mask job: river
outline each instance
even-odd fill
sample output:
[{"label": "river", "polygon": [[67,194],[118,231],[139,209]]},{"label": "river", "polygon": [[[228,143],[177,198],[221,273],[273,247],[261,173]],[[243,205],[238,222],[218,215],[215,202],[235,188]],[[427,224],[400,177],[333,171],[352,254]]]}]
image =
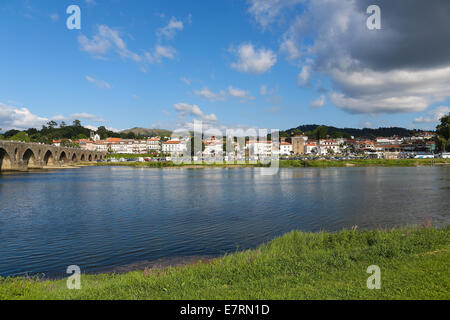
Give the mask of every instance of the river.
[{"label": "river", "polygon": [[431,220],[433,225],[440,226],[450,222],[450,167],[435,167],[299,168],[282,168],[276,176],[262,176],[258,168],[208,169],[149,169],[110,167],[86,167],[56,171],[0,175],[0,277],[41,273],[55,276],[64,274],[68,265],[79,265],[82,271],[92,273],[106,271],[138,262],[189,256],[214,256],[254,247],[292,230],[313,231],[335,231],[357,225],[359,229],[400,226],[425,223]]}]

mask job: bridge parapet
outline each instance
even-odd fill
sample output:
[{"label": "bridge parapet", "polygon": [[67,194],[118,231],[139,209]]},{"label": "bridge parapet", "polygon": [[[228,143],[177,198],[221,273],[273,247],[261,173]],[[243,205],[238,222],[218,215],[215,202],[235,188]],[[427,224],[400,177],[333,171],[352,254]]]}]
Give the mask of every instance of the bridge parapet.
[{"label": "bridge parapet", "polygon": [[66,166],[80,162],[90,162],[105,158],[106,152],[91,151],[68,147],[59,147],[38,143],[29,143],[13,141],[8,141],[0,140],[0,171],[25,171],[30,169],[49,168],[54,168]]}]

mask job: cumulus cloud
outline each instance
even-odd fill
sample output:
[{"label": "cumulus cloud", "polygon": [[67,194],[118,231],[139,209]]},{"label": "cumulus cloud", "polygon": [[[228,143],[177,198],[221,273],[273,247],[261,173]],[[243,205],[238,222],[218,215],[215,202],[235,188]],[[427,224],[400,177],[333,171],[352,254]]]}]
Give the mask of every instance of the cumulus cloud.
[{"label": "cumulus cloud", "polygon": [[[84,127],[93,131],[97,131],[98,129],[98,127],[97,126],[89,125],[84,125]],[[109,131],[110,131],[114,132],[119,133],[121,130],[111,127],[104,127]]]},{"label": "cumulus cloud", "polygon": [[158,29],[156,33],[159,38],[166,37],[167,39],[171,39],[175,36],[177,31],[179,31],[183,30],[184,26],[182,21],[174,17],[172,17],[168,24],[165,27]]},{"label": "cumulus cloud", "polygon": [[130,59],[136,62],[141,61],[141,57],[137,54],[129,50],[125,41],[121,37],[118,31],[111,28],[106,25],[100,25],[97,30],[97,33],[90,39],[82,34],[78,36],[78,40],[81,50],[82,50],[91,54],[98,58],[103,58],[108,52],[113,47],[115,50],[121,57]]},{"label": "cumulus cloud", "polygon": [[[176,53],[176,49],[169,45],[163,45],[159,43],[155,45],[154,49],[147,51],[143,50],[141,54],[136,53],[130,50],[121,36],[120,32],[106,25],[100,25],[97,29],[95,33],[91,39],[82,34],[78,36],[78,41],[81,50],[87,52],[96,58],[101,59],[106,59],[107,54],[113,50],[123,58],[131,60],[141,64],[141,70],[145,72],[146,71],[145,64],[156,64],[160,63],[165,59],[174,60]],[[172,18],[168,25],[163,28],[157,30],[160,39],[162,37],[169,38],[173,37],[176,31],[183,29],[183,23],[175,18]]]},{"label": "cumulus cloud", "polygon": [[310,69],[312,68],[309,66],[304,66],[301,71],[298,75],[297,80],[297,85],[300,87],[306,86],[310,84],[311,73]]},{"label": "cumulus cloud", "polygon": [[225,100],[226,93],[223,91],[218,92],[220,93],[215,93],[212,91],[207,87],[204,87],[200,90],[196,90],[195,89],[194,94],[202,97],[212,102]]},{"label": "cumulus cloud", "polygon": [[[450,2],[444,1],[399,0],[395,1],[383,0],[375,1],[382,9],[382,30],[367,30],[366,23],[368,16],[366,10],[369,5],[374,4],[371,0],[312,0],[303,2],[303,10],[299,10],[297,16],[291,21],[287,31],[282,36],[280,50],[303,67],[298,79],[301,86],[315,74],[329,75],[334,91],[330,96],[332,102],[346,112],[375,114],[384,113],[399,113],[423,111],[433,104],[444,101],[450,97],[450,20],[446,13],[450,12]],[[289,1],[276,10],[269,13],[270,4],[256,0],[251,2],[249,10],[258,22],[265,21],[269,23],[284,19],[282,12]],[[257,3],[261,11],[254,10]],[[279,1],[274,1],[272,5],[277,5]],[[309,65],[309,71],[304,65]],[[306,59],[311,59],[309,64]]]},{"label": "cumulus cloud", "polygon": [[72,121],[76,119],[81,120],[87,120],[93,122],[106,122],[102,117],[95,115],[87,113],[74,113],[69,116],[57,115],[50,118],[39,116],[34,114],[30,112],[28,108],[20,107],[20,108],[0,103],[0,127],[3,130],[15,129],[22,130],[30,128],[39,128],[43,125],[52,120],[55,121]]},{"label": "cumulus cloud", "polygon": [[253,15],[255,19],[261,26],[264,30],[266,28],[273,22],[282,14],[284,10],[290,8],[303,1],[304,0],[248,0],[250,5],[249,12]]},{"label": "cumulus cloud", "polygon": [[226,90],[222,90],[217,93],[213,92],[207,87],[205,87],[200,90],[195,90],[193,94],[203,97],[211,102],[220,101],[224,101],[228,97],[232,97],[241,99],[241,103],[247,100],[253,100],[254,98],[248,90],[239,89],[234,87],[230,85]]},{"label": "cumulus cloud", "polygon": [[178,125],[184,126],[187,123],[188,117],[195,119],[201,120],[206,123],[216,122],[217,118],[215,114],[206,114],[202,111],[198,105],[193,105],[185,103],[177,103],[173,105],[175,110],[178,113],[179,123]]},{"label": "cumulus cloud", "polygon": [[422,116],[417,118],[415,118],[413,122],[417,124],[426,123],[436,123],[440,122],[440,119],[450,113],[450,108],[447,106],[441,106],[429,111],[426,117]]},{"label": "cumulus cloud", "polygon": [[232,88],[234,87],[230,86],[228,88],[228,94],[233,97],[238,98],[245,100],[253,100],[254,98],[249,91],[237,88]]},{"label": "cumulus cloud", "polygon": [[26,107],[17,108],[0,103],[0,127],[3,130],[16,129],[21,130],[31,128],[39,128],[44,124],[49,121],[49,118],[41,117],[31,113]]},{"label": "cumulus cloud", "polygon": [[111,89],[111,85],[107,82],[103,80],[96,79],[90,76],[86,76],[86,80],[94,84],[98,87],[104,89]]},{"label": "cumulus cloud", "polygon": [[67,120],[76,120],[74,119],[83,120],[90,120],[96,122],[106,122],[103,118],[93,114],[85,113],[75,113],[71,115],[70,116]]},{"label": "cumulus cloud", "polygon": [[321,95],[317,100],[312,101],[310,106],[314,108],[319,108],[323,107],[326,103],[326,99],[325,95]]},{"label": "cumulus cloud", "polygon": [[172,60],[174,59],[176,54],[176,50],[172,47],[171,46],[167,46],[157,45],[155,49],[154,49],[152,53],[147,52],[146,51],[145,56],[147,60],[150,64],[161,63],[164,58],[167,59]]},{"label": "cumulus cloud", "polygon": [[272,50],[261,48],[256,50],[252,44],[242,44],[236,50],[232,50],[238,57],[238,61],[232,63],[231,66],[234,69],[243,72],[254,74],[260,74],[264,73],[268,71],[274,66],[277,61],[276,55]]}]

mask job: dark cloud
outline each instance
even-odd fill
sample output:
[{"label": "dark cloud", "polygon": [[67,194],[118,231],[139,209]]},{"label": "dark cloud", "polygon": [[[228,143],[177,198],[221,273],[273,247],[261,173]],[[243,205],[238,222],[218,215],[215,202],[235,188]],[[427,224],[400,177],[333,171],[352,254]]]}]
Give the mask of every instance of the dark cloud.
[{"label": "dark cloud", "polygon": [[[388,70],[401,68],[418,69],[444,66],[450,64],[450,0],[377,0],[356,1],[358,11],[365,12],[368,6],[374,4],[378,5],[381,9],[382,30],[368,30],[365,25],[353,26],[354,30],[349,32],[349,43],[351,55],[360,62],[362,66],[378,70]],[[352,38],[351,34],[357,34],[357,38]]]},{"label": "dark cloud", "polygon": [[[338,107],[350,113],[403,113],[425,111],[431,104],[444,101],[450,97],[450,13],[450,1],[444,0],[425,1],[421,0],[310,0],[305,3],[305,10],[300,12],[282,38],[281,50],[287,53],[289,60],[296,59],[302,68],[299,79],[306,69],[308,82],[313,72],[318,72],[329,76],[334,90],[329,95],[331,101]],[[368,30],[366,23],[369,16],[366,12],[368,7],[374,4],[379,5],[381,10],[381,30]]]}]

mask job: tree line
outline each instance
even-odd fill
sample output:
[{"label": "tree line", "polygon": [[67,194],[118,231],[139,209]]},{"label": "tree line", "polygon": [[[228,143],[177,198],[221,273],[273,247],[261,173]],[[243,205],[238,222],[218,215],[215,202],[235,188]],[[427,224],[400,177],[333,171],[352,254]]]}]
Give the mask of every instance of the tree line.
[{"label": "tree line", "polygon": [[[72,141],[75,141],[79,139],[89,139],[92,131],[93,130],[83,127],[80,120],[74,120],[71,125],[67,125],[64,121],[59,124],[54,121],[50,121],[39,130],[35,128],[31,128],[24,130],[11,129],[0,135],[0,140],[4,140],[28,142],[35,142],[39,143],[52,144],[54,140],[62,140],[61,145],[66,146],[77,147]],[[100,126],[94,132],[99,135],[102,140],[110,137],[126,139],[144,139],[145,137],[136,135],[132,132],[126,133],[120,133],[109,130],[105,126]]]}]

